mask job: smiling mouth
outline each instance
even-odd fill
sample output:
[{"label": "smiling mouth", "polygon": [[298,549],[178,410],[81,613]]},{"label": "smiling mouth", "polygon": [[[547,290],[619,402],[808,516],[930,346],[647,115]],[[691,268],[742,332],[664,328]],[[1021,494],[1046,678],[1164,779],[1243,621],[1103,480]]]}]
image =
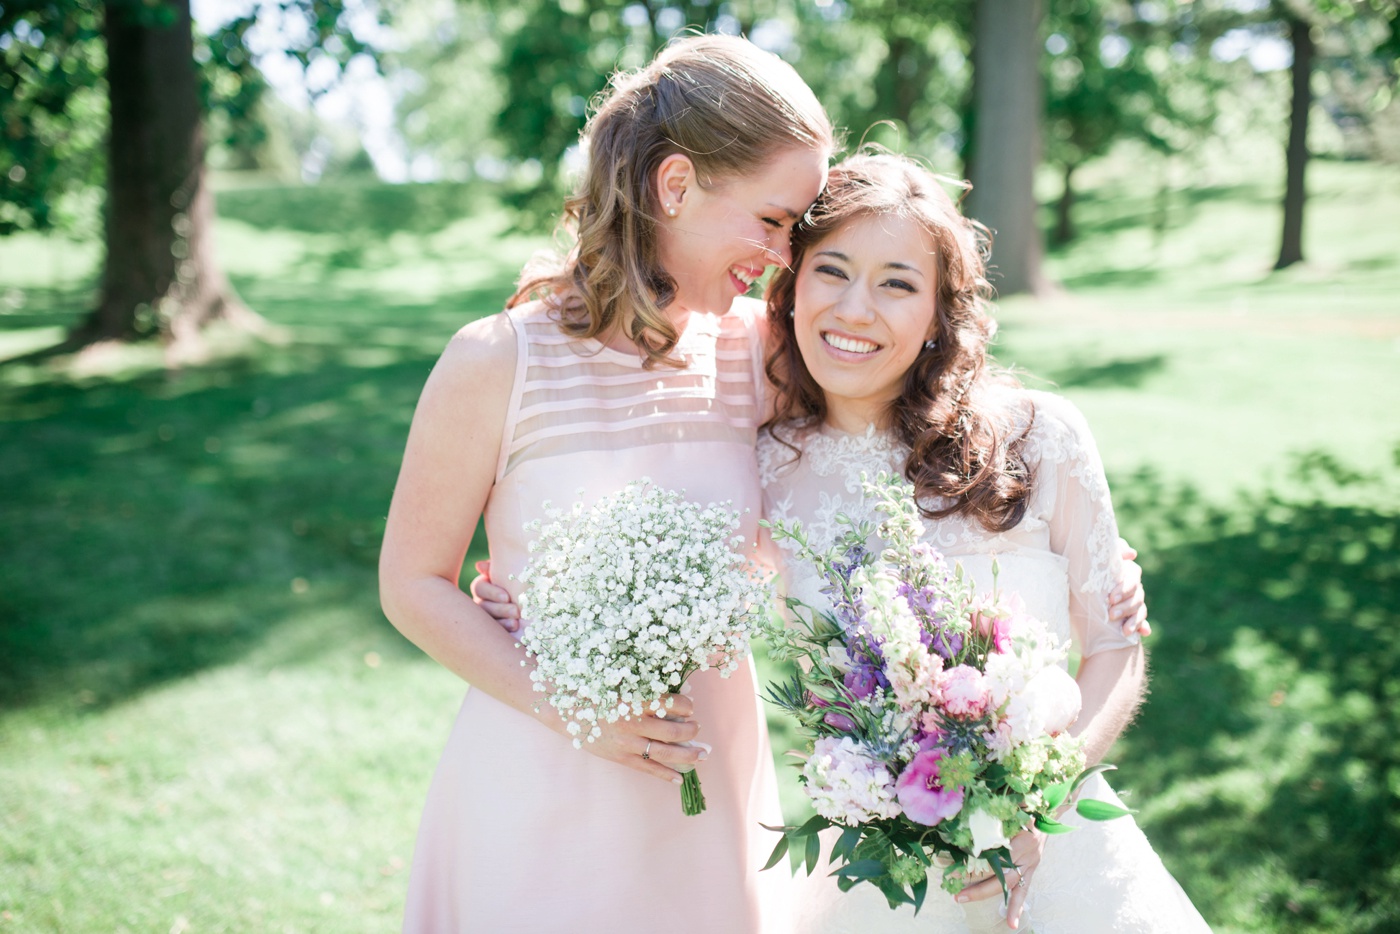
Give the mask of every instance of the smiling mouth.
[{"label": "smiling mouth", "polygon": [[762,274],[762,268],[756,269],[744,267],[732,266],[729,271],[732,277],[744,286],[746,292],[752,285]]},{"label": "smiling mouth", "polygon": [[880,345],[872,342],[838,335],[831,332],[822,332],[821,337],[824,342],[835,349],[849,353],[860,354],[870,354],[880,349]]}]

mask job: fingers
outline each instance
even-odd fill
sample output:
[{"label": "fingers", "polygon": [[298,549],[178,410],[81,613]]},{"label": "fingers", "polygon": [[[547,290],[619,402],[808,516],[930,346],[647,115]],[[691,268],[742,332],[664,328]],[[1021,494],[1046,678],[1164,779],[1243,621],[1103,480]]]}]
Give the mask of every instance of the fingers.
[{"label": "fingers", "polygon": [[682,694],[667,694],[661,696],[661,707],[655,712],[648,711],[649,714],[661,719],[686,720],[694,715],[694,702],[689,696]]},{"label": "fingers", "polygon": [[1011,885],[1006,918],[1008,928],[1015,930],[1019,929],[1021,915],[1029,890],[1031,878],[1034,871],[1031,867],[1018,867],[1016,883],[1012,883],[1008,874],[1007,882]]},{"label": "fingers", "polygon": [[1118,544],[1124,561],[1131,562],[1137,558],[1138,553],[1124,538],[1118,537]]},{"label": "fingers", "polygon": [[1145,605],[1139,605],[1132,615],[1122,621],[1122,632],[1127,636],[1137,635],[1144,637],[1150,635],[1152,630],[1147,618],[1147,611]]},{"label": "fingers", "polygon": [[[490,582],[488,578],[479,575],[471,581],[470,588],[471,595],[480,603],[490,602],[501,604],[510,604],[511,598],[509,591]],[[519,616],[517,610],[515,615]]]},{"label": "fingers", "polygon": [[[983,877],[975,877],[981,880],[971,884],[960,891],[956,897],[957,901],[963,903],[973,901],[978,901],[1001,895],[1003,886],[994,874]],[[1010,877],[1013,874],[1008,874],[1007,884],[1015,884]]]}]

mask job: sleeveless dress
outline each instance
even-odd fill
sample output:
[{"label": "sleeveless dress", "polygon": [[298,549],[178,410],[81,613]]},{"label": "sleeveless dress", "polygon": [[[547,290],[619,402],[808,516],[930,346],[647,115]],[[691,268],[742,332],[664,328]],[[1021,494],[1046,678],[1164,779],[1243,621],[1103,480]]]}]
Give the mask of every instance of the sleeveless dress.
[{"label": "sleeveless dress", "polygon": [[[1084,657],[1137,642],[1108,621],[1108,598],[1118,577],[1118,533],[1103,467],[1082,415],[1066,400],[1046,393],[1027,392],[1034,411],[1025,452],[1034,477],[1033,495],[1024,519],[1007,533],[988,533],[978,522],[956,516],[926,521],[925,541],[962,566],[983,592],[992,589],[992,558],[998,563],[997,589],[1020,594],[1028,608]],[[1130,816],[1106,822],[1085,821],[1070,811],[1061,820],[1076,827],[1073,833],[1051,836],[1029,885],[1020,931],[1041,934],[1193,934],[1210,930]],[[845,434],[829,428],[780,428],[778,434],[801,449],[801,458],[766,430],[757,441],[766,512],[771,519],[800,519],[814,547],[825,549],[838,535],[838,512],[858,521],[879,517],[861,493],[861,478],[889,470],[902,476],[909,452],[894,436],[871,429],[864,435]],[[1007,931],[1001,897],[960,905],[934,885],[917,919],[908,906],[892,911],[879,891],[865,884],[843,895],[828,883],[811,883],[804,893],[802,931],[949,934]],[[813,606],[825,606],[815,569],[791,560],[787,541],[773,553],[787,592]],[[1098,775],[1085,784],[1081,795],[1122,804],[1107,783]]]},{"label": "sleeveless dress", "polygon": [[[785,879],[760,871],[773,839],[758,823],[782,824],[774,771],[753,666],[747,661],[726,680],[712,670],[694,675],[687,682],[710,756],[698,766],[708,809],[696,817],[682,815],[680,788],[574,748],[569,740],[481,691],[468,690],[434,776],[423,811],[409,884],[403,930],[412,934],[459,932],[764,932],[786,931]],[[729,316],[692,314],[677,349],[687,367],[644,369],[638,357],[563,335],[538,303],[508,311],[517,334],[518,358],[496,479],[484,513],[494,580],[518,599],[516,576],[528,562],[526,522],[542,517],[546,499],[559,506],[596,500],[643,476],[700,503],[729,501],[744,513],[742,533],[754,542],[761,499],[754,458],[761,351],[752,314],[739,303]]]}]

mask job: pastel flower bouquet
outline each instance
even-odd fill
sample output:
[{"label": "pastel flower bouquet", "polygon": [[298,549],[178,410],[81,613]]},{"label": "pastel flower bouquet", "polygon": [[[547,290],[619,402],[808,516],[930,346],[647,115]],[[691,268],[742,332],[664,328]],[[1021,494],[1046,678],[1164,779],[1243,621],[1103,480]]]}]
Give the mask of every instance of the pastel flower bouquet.
[{"label": "pastel flower bouquet", "polygon": [[[518,643],[536,660],[531,681],[565,720],[576,748],[601,736],[601,725],[659,710],[662,695],[679,691],[690,673],[715,667],[727,678],[745,658],[769,601],[769,592],[741,550],[740,514],[719,504],[700,506],[643,478],[587,507],[577,502],[569,512],[546,508],[548,524],[536,520],[525,527],[539,536],[530,546],[531,562],[517,578],[526,586],[519,599],[523,616],[530,621]],[[686,815],[698,814],[706,807],[697,774],[689,770],[682,780],[682,805]]]},{"label": "pastel flower bouquet", "polygon": [[[829,613],[788,598],[791,623],[768,632],[771,653],[797,665],[791,681],[770,686],[769,699],[793,715],[813,744],[799,779],[817,814],[802,826],[769,828],[783,833],[767,865],[772,868],[793,848],[812,873],[820,858],[820,830],[843,827],[830,855],[842,892],[863,881],[878,885],[890,903],[923,906],[930,872],[941,869],[940,886],[956,894],[972,875],[993,872],[1006,890],[1010,838],[1032,824],[1048,834],[1071,830],[1053,817],[1087,777],[1110,766],[1086,769],[1080,742],[1065,731],[1079,714],[1080,689],[1063,667],[1069,647],[1026,610],[1014,593],[979,597],[961,569],[920,540],[924,530],[910,483],[884,472],[865,484],[865,494],[885,518],[879,523],[852,524],[826,553],[812,549],[799,522],[769,524],[775,541],[792,543],[798,560],[811,562],[825,582]],[[1084,799],[1076,807],[1083,817],[1104,821],[1130,812],[1106,803]],[[879,552],[871,551],[872,532],[888,545]]]}]

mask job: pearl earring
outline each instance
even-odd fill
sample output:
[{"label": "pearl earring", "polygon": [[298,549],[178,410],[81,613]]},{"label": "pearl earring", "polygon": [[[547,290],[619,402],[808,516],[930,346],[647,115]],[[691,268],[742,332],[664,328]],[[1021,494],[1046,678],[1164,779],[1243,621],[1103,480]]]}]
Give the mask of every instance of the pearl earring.
[{"label": "pearl earring", "polygon": [[923,346],[927,350],[931,351],[936,349],[938,345],[938,341],[935,339],[932,339],[925,341]]},{"label": "pearl earring", "polygon": [[791,318],[795,318],[795,309],[790,309],[788,313],[788,317]]},{"label": "pearl earring", "polygon": [[666,211],[669,216],[673,217],[677,216],[677,209],[670,205],[666,205]]}]

